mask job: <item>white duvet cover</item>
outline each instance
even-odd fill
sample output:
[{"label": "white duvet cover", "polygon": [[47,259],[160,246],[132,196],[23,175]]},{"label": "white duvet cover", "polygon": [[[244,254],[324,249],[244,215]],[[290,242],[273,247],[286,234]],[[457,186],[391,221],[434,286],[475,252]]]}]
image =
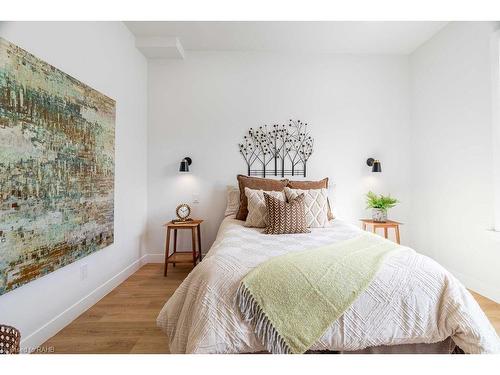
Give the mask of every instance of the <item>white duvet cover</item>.
[{"label": "white duvet cover", "polygon": [[[375,346],[440,342],[451,336],[459,347],[467,353],[485,353],[500,352],[500,341],[494,329],[473,297],[458,280],[433,260],[407,247],[387,259],[368,288],[348,310],[338,320],[333,323],[311,350],[353,351]],[[270,258],[287,253],[309,249],[355,237],[360,234],[360,229],[336,219],[328,228],[312,229],[310,234],[278,235],[263,235],[261,229],[243,227],[242,221],[226,217],[221,225],[215,242],[205,258],[187,277],[162,309],[157,319],[157,325],[168,335],[171,353],[248,353],[265,351],[264,346],[257,339],[250,324],[243,321],[234,302],[235,294],[241,280],[250,270]]]}]

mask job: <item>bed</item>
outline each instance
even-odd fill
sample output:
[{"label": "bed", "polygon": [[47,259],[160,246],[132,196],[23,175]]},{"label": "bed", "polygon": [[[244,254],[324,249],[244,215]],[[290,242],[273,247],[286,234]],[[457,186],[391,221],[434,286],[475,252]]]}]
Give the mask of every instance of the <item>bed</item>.
[{"label": "bed", "polygon": [[[473,297],[458,280],[432,259],[405,247],[386,260],[369,286],[343,315],[330,326],[321,338],[310,348],[310,352],[359,353],[449,353],[462,351],[466,353],[491,353],[500,352],[500,341],[494,329]],[[205,258],[187,277],[162,309],[157,319],[157,325],[168,335],[171,353],[261,353],[267,350],[257,338],[251,325],[242,318],[235,303],[235,294],[243,277],[254,268],[272,257],[351,239],[361,234],[361,229],[338,219],[332,220],[327,228],[312,228],[308,234],[264,235],[262,229],[245,227],[242,221],[227,216],[221,224],[215,241]]]}]

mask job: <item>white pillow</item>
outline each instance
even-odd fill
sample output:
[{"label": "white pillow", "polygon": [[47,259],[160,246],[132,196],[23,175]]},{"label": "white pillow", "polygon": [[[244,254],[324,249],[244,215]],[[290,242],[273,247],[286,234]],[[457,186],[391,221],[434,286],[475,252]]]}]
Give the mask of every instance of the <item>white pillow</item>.
[{"label": "white pillow", "polygon": [[236,214],[239,208],[239,203],[240,197],[239,188],[234,186],[228,185],[227,188],[226,197],[227,201],[226,210],[223,217],[227,217]]},{"label": "white pillow", "polygon": [[[268,223],[268,219],[267,210],[264,197],[264,191],[262,190],[256,190],[245,187],[245,194],[247,198],[248,202],[248,213],[244,226],[250,227],[265,228]],[[265,191],[269,195],[282,201],[286,201],[285,193],[282,191]]]},{"label": "white pillow", "polygon": [[307,227],[325,227],[329,226],[328,215],[328,193],[327,189],[311,189],[309,190],[293,189],[286,187],[284,189],[288,201],[296,198],[298,196],[303,193],[305,198],[306,223]]}]

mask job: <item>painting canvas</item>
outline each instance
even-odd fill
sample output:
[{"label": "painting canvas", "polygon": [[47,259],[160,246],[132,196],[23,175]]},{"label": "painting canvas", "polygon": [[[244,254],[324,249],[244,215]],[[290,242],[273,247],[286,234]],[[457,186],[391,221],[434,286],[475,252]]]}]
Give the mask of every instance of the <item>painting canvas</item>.
[{"label": "painting canvas", "polygon": [[0,38],[0,294],[3,294],[113,243],[114,229],[114,155],[115,101],[4,39]]}]

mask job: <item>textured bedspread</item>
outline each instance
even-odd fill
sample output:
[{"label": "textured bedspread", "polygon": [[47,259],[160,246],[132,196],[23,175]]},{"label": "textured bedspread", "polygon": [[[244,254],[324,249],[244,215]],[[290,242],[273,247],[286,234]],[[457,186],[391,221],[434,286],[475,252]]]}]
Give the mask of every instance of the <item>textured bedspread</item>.
[{"label": "textured bedspread", "polygon": [[[483,353],[500,352],[500,340],[475,300],[459,281],[433,260],[417,253],[408,247],[387,259],[367,289],[343,315],[331,325],[320,340],[313,345],[312,350],[328,350],[353,351],[376,346],[440,342],[451,336],[457,345],[467,353]],[[336,219],[329,228],[312,229],[312,233],[274,236],[261,234],[261,230],[244,227],[241,221],[228,218],[221,224],[216,241],[205,258],[188,276],[160,312],[157,323],[169,337],[171,353],[244,353],[265,351],[264,347],[256,337],[250,324],[242,319],[235,303],[236,290],[244,276],[256,266],[272,257],[329,244],[352,238],[360,234],[360,229]]]}]

